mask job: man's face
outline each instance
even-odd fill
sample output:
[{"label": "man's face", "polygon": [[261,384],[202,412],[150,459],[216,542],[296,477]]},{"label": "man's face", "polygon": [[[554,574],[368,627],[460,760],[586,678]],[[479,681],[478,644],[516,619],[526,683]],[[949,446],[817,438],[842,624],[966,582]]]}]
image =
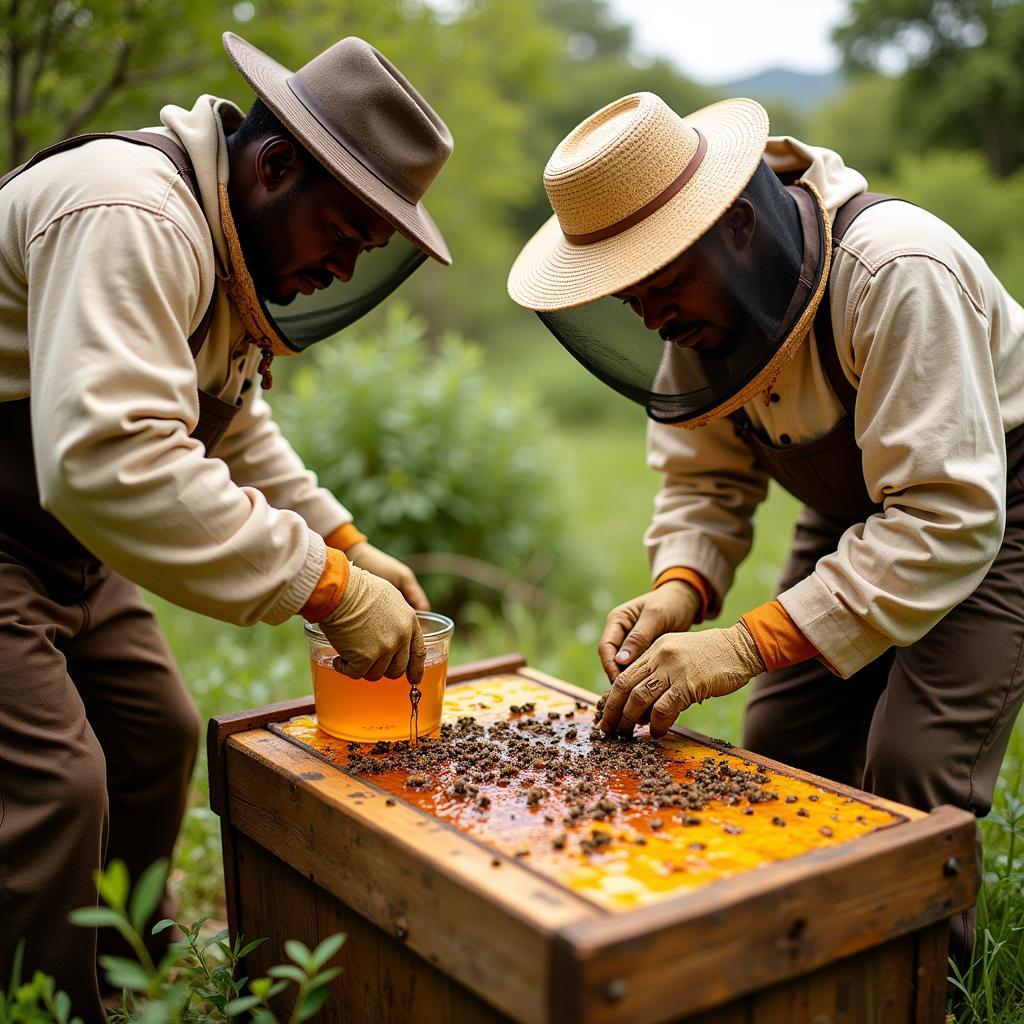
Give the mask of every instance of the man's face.
[{"label": "man's face", "polygon": [[236,224],[246,263],[258,292],[264,299],[286,306],[300,293],[307,295],[328,286],[336,279],[349,281],[361,252],[386,245],[394,230],[393,226],[338,181],[326,173],[303,173],[301,168],[288,180],[276,181],[272,189],[257,192],[243,211],[235,213]]},{"label": "man's face", "polygon": [[643,319],[646,329],[657,332],[665,342],[706,353],[725,355],[734,350],[747,319],[721,269],[722,259],[708,259],[710,248],[734,258],[747,248],[753,225],[750,210],[737,204],[712,227],[706,236],[667,265],[643,280],[614,294]]},{"label": "man's face", "polygon": [[642,318],[647,329],[659,333],[662,339],[683,348],[692,348],[706,353],[719,348],[735,328],[735,304],[721,280],[691,251],[687,251],[650,277],[617,293],[616,297],[627,303],[636,314]]}]

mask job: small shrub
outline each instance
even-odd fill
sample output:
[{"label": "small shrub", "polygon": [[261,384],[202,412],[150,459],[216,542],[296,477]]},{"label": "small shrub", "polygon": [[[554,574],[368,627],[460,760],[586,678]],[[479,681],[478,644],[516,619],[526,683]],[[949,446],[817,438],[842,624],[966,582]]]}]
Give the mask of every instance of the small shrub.
[{"label": "small shrub", "polygon": [[[299,1024],[315,1015],[328,998],[330,983],[342,969],[327,966],[346,938],[340,933],[324,939],[313,951],[295,939],[284,944],[291,963],[270,967],[267,976],[250,980],[238,977],[239,962],[263,942],[262,938],[246,943],[240,934],[230,945],[227,929],[204,938],[205,917],[187,928],[178,924],[184,935],[159,962],[153,962],[141,932],[158,905],[167,877],[167,863],[159,860],[142,874],[134,890],[129,895],[129,876],[123,861],[113,861],[105,871],[97,872],[97,888],[105,906],[84,907],[72,912],[69,920],[86,928],[113,927],[131,947],[136,959],[102,955],[99,960],[109,986],[121,990],[121,1006],[107,1014],[111,1024],[199,1024],[205,1022],[249,1021],[253,1024],[280,1024],[269,1002],[293,985],[296,993],[286,1024]],[[18,946],[7,990],[0,988],[0,1024],[82,1024],[79,1018],[71,1016],[70,1000],[51,977],[37,970],[28,982],[20,982],[24,944]],[[167,918],[153,926],[153,935],[177,925]]]},{"label": "small shrub", "polygon": [[550,424],[527,393],[493,384],[483,372],[483,350],[451,334],[434,349],[426,339],[423,323],[399,308],[389,310],[382,327],[368,334],[348,333],[322,345],[289,375],[287,391],[274,396],[275,417],[303,460],[352,512],[372,541],[400,558],[435,551],[472,557],[532,584],[545,577],[564,593],[579,579],[571,564],[567,521],[567,486],[559,473]]}]

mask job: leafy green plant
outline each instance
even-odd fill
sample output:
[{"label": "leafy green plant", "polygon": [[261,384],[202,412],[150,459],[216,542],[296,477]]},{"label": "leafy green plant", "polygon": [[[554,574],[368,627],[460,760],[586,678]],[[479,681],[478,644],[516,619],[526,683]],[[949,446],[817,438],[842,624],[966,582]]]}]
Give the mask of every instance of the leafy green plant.
[{"label": "leafy green plant", "polygon": [[[116,860],[97,876],[97,889],[105,905],[77,909],[70,914],[71,922],[89,928],[114,927],[131,949],[135,958],[103,956],[99,959],[108,985],[121,991],[121,1005],[108,1013],[108,1020],[117,1024],[198,1024],[204,1022],[248,1021],[252,1024],[282,1024],[269,1003],[293,985],[295,998],[285,1024],[298,1024],[311,1018],[329,998],[331,982],[342,968],[326,966],[345,942],[344,934],[329,936],[312,951],[298,940],[287,940],[284,948],[291,962],[270,967],[267,976],[250,980],[239,976],[240,962],[267,939],[245,942],[240,934],[231,943],[226,929],[204,937],[205,917],[187,928],[167,918],[152,927],[152,935],[176,926],[184,933],[157,962],[146,947],[143,931],[160,900],[167,877],[167,862],[157,861],[144,872],[131,892],[126,865]],[[51,977],[38,970],[29,981],[22,983],[23,944],[17,950],[7,992],[0,988],[0,1024],[81,1024],[79,1017],[71,1017],[70,1000]]]},{"label": "leafy green plant", "polygon": [[[533,585],[541,582],[562,593],[579,588],[579,565],[570,555],[570,534],[565,528],[568,493],[547,419],[526,391],[493,383],[485,374],[483,350],[454,335],[445,336],[435,350],[426,339],[424,323],[399,307],[391,307],[380,330],[363,333],[356,329],[318,347],[290,376],[288,391],[274,396],[276,418],[307,466],[351,509],[359,526],[380,546],[399,557],[443,553],[469,557]],[[431,591],[434,600],[446,598],[444,583]]]},{"label": "leafy green plant", "polygon": [[23,943],[16,948],[7,990],[0,987],[0,1024],[74,1024],[82,1024],[80,1018],[71,1016],[70,1000],[65,992],[56,990],[54,979],[40,971],[36,971],[31,979],[22,984],[21,979],[24,947]]},{"label": "leafy green plant", "polygon": [[[1019,795],[1024,777],[1024,770],[1012,749],[1000,781],[1000,806],[982,823],[986,842],[984,879],[979,894],[977,908],[977,929],[971,963],[962,969],[951,960],[950,985],[958,992],[953,1011],[957,1024],[1017,1024],[1024,1016],[1024,858],[1024,800]],[[1023,747],[1018,734],[1014,747]]]}]

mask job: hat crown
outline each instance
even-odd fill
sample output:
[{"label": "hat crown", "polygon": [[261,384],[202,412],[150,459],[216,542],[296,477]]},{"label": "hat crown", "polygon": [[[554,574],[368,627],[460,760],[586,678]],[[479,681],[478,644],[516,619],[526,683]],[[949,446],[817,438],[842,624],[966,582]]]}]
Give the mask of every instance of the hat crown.
[{"label": "hat crown", "polygon": [[701,141],[698,132],[677,115],[660,97],[644,91],[618,99],[584,120],[558,145],[544,170],[544,186],[562,230],[568,235],[584,235],[605,229],[640,211],[672,185],[694,157]]},{"label": "hat crown", "polygon": [[392,63],[367,42],[355,36],[343,38],[302,67],[287,84],[320,123],[377,177],[410,203],[417,203],[446,162],[452,150],[452,137],[444,121]]}]

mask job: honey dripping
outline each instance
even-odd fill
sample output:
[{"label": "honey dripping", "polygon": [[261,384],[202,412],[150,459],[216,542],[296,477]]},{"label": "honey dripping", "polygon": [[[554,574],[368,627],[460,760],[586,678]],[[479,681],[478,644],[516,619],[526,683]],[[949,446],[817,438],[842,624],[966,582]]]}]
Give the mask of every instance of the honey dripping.
[{"label": "honey dripping", "polygon": [[418,713],[419,703],[422,696],[422,692],[414,683],[410,688],[409,694],[411,710],[410,719],[410,744],[414,745],[418,743]]}]

